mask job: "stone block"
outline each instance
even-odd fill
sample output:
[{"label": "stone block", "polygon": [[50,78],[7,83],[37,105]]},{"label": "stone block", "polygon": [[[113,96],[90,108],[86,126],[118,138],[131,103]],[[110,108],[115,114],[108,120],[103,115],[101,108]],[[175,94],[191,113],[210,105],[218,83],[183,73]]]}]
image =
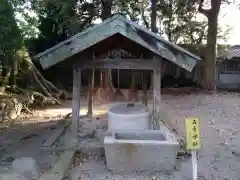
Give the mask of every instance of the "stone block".
[{"label": "stone block", "polygon": [[147,130],[145,131],[120,131],[116,132],[111,136],[106,136],[104,140],[104,145],[107,164],[109,169],[115,172],[123,171],[125,172],[130,170],[133,171],[142,171],[146,170],[157,171],[169,171],[173,170],[176,163],[177,153],[179,149],[179,144],[172,134],[165,132],[164,133],[158,130]]},{"label": "stone block", "polygon": [[0,180],[27,180],[27,178],[20,174],[15,172],[8,172],[10,173],[6,173],[0,174]]},{"label": "stone block", "polygon": [[22,158],[15,159],[12,163],[12,169],[16,172],[22,175],[23,175],[28,178],[32,179],[36,179],[38,178],[40,174],[39,171],[39,167],[38,167],[36,162],[33,158],[29,157],[20,157]]}]

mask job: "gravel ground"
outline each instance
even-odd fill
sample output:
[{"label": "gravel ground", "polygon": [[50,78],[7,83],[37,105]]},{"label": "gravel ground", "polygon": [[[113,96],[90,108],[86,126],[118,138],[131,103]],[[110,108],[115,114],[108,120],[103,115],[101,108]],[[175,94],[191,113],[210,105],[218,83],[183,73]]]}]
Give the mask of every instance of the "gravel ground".
[{"label": "gravel ground", "polygon": [[[240,133],[237,132],[240,127],[239,115],[240,117],[240,94],[236,93],[218,93],[213,95],[205,94],[178,96],[163,95],[163,108],[171,118],[171,123],[176,125],[178,130],[185,131],[184,117],[191,116],[196,116],[200,117],[201,131],[202,148],[198,153],[198,160],[199,180],[240,180],[240,139]],[[175,171],[169,173],[151,172],[134,172],[130,174],[124,173],[113,173],[107,170],[104,158],[98,151],[96,152],[77,154],[74,159],[68,175],[65,179],[72,180],[145,180],[149,179],[154,180],[192,180],[191,162],[190,158],[179,160],[179,165]],[[0,145],[12,153],[13,157],[30,156],[35,158],[42,169],[47,170],[57,161],[58,157],[56,153],[51,154],[39,152],[39,144],[44,139],[51,134],[48,127],[52,125],[46,123],[46,125],[35,127],[25,125],[24,129],[12,129],[6,132],[0,134]],[[88,121],[84,124],[79,134],[84,139],[84,133],[88,134],[88,131],[92,132],[93,129],[105,130],[106,122],[101,117],[100,120],[96,119]],[[1,161],[0,166],[0,171],[2,166],[6,167],[8,162]],[[1,156],[5,152],[0,152]],[[12,161],[11,157],[7,161]],[[95,140],[91,138],[90,142]]]},{"label": "gravel ground", "polygon": [[[203,179],[210,180],[214,179],[225,180],[235,180],[240,179],[240,158],[238,156],[240,149],[235,149],[234,145],[240,144],[238,140],[240,137],[238,132],[237,132],[240,127],[240,123],[239,119],[240,113],[240,94],[236,93],[219,93],[212,95],[204,94],[173,97],[169,96],[164,96],[163,99],[165,103],[165,108],[167,108],[169,114],[174,122],[178,127],[180,129],[185,132],[184,117],[191,116],[196,116],[200,118],[201,132],[202,148],[199,152],[199,176]],[[191,178],[191,162],[184,162],[182,165],[181,171],[176,173],[179,178],[177,179],[184,179]]]},{"label": "gravel ground", "polygon": [[[162,106],[171,118],[171,123],[175,123],[178,128],[179,129],[184,132],[185,128],[184,117],[191,116],[196,116],[200,118],[201,130],[202,149],[198,153],[198,158],[199,180],[236,180],[240,179],[240,152],[240,144],[237,150],[234,145],[239,144],[238,140],[240,137],[237,132],[240,127],[239,114],[240,116],[240,94],[234,93],[218,93],[213,95],[205,94],[178,96],[174,96],[164,95],[163,98],[164,105]],[[179,160],[179,165],[175,171],[170,173],[146,172],[127,174],[115,174],[108,171],[104,162],[104,158],[102,158],[97,154],[90,154],[92,155],[81,156],[85,158],[75,158],[74,165],[71,170],[67,179],[72,180],[78,180],[80,179],[87,180],[143,180],[149,179],[156,180],[154,179],[163,180],[188,180],[192,179],[191,163],[191,159]]]}]

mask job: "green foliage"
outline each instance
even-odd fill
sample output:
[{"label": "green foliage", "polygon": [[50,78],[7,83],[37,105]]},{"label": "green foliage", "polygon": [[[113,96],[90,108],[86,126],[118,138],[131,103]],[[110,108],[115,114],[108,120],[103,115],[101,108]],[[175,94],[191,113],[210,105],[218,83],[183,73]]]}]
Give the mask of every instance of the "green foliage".
[{"label": "green foliage", "polygon": [[137,21],[139,21],[141,17],[141,14],[144,9],[141,7],[145,6],[145,9],[147,5],[148,7],[148,2],[144,0],[142,1],[138,0],[134,1],[124,0],[120,0],[115,3],[115,7],[113,8],[113,12],[116,13],[120,13],[132,20]]},{"label": "green foliage", "polygon": [[189,8],[185,5],[187,4],[189,0],[169,0],[167,1],[161,1],[158,5],[158,10],[160,14],[159,16],[160,16],[162,20],[160,32],[162,34],[166,34],[169,40],[174,43],[194,43],[192,44],[201,43],[205,39],[206,35],[207,26],[207,22],[205,21],[200,21],[196,19],[198,14],[196,7],[192,6],[193,7]]},{"label": "green foliage", "polygon": [[12,4],[10,4],[8,0],[1,0],[0,9],[0,25],[1,23],[0,32],[0,55],[3,57],[10,57],[16,55],[17,50],[21,48],[22,44],[22,40],[19,28],[18,27],[14,17],[14,13],[13,9]]},{"label": "green foliage", "polygon": [[38,16],[34,10],[32,8],[31,4],[27,3],[23,3],[18,2],[20,3],[15,3],[14,8],[15,14],[15,18],[19,27],[23,37],[25,38],[23,39],[37,38],[39,34],[38,26],[39,24],[39,20]]},{"label": "green foliage", "polygon": [[[19,27],[25,39],[29,39],[30,43],[27,44],[35,48],[39,52],[54,45],[68,37],[73,35],[83,30],[92,25],[94,20],[101,18],[104,10],[106,10],[106,2],[102,0],[22,0],[13,0],[15,14],[18,13],[24,18],[17,18]],[[161,0],[157,2],[157,25],[160,34],[167,36],[169,40],[175,43],[199,44],[206,40],[207,28],[207,21],[198,22],[197,18],[198,12],[195,0]],[[108,0],[108,2],[111,6],[109,8],[112,13],[120,13],[132,20],[136,21],[140,23],[144,23],[147,28],[149,28],[151,23],[151,1],[143,0]],[[222,29],[220,30],[219,38],[225,38],[229,32]],[[187,5],[192,1],[191,7]]]}]

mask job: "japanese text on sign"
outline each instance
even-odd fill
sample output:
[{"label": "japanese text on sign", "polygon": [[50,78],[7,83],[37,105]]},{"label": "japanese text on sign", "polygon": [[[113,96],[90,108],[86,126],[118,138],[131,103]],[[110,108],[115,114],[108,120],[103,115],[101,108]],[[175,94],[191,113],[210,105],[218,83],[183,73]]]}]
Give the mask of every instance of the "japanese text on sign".
[{"label": "japanese text on sign", "polygon": [[199,118],[195,118],[193,117],[191,118],[187,118],[185,119],[186,129],[186,139],[187,149],[190,150],[196,150],[201,148],[200,135],[200,122]]}]

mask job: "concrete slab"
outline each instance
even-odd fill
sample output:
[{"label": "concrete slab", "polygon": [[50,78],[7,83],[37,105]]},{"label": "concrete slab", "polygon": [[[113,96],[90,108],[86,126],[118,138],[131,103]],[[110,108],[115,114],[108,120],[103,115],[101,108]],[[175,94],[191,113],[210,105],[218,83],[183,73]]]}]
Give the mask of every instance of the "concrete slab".
[{"label": "concrete slab", "polygon": [[177,153],[179,149],[179,144],[175,138],[171,133],[163,132],[158,130],[136,131],[132,131],[119,131],[115,133],[111,136],[106,136],[104,139],[105,156],[106,154],[107,165],[110,170],[117,171],[123,171],[125,172],[130,170],[139,171],[149,170],[154,171],[169,171],[173,170],[176,163]]}]

